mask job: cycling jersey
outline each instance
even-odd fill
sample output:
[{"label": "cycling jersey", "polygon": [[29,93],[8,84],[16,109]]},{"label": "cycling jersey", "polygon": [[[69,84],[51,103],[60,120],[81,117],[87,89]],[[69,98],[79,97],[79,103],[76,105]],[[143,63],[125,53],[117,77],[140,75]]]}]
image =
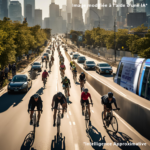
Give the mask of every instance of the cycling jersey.
[{"label": "cycling jersey", "polygon": [[91,97],[90,93],[85,94],[85,92],[82,92],[81,97],[82,100],[88,100],[88,96],[89,97],[91,98]]},{"label": "cycling jersey", "polygon": [[65,68],[65,65],[60,65],[60,68],[63,69]]},{"label": "cycling jersey", "polygon": [[84,75],[80,75],[79,79],[80,77],[80,80],[84,80],[85,78],[85,73]]},{"label": "cycling jersey", "polygon": [[70,80],[68,78],[66,82],[65,80],[65,78],[62,82],[62,83],[67,85],[70,84]]},{"label": "cycling jersey", "polygon": [[42,78],[46,78],[48,75],[48,73],[47,72],[43,72],[42,74]]}]

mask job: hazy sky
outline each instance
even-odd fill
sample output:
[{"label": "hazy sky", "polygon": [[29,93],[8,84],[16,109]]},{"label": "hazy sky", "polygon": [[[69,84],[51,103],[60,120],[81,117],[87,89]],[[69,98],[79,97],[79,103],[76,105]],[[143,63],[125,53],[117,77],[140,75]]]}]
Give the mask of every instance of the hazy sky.
[{"label": "hazy sky", "polygon": [[[42,9],[42,14],[44,20],[45,17],[49,17],[49,5],[51,4],[51,0],[35,0],[35,8],[38,9]],[[58,3],[61,9],[62,7],[62,5],[66,5],[66,0],[55,0],[55,2],[57,5]],[[22,13],[24,16],[24,7],[23,6],[24,0],[10,0],[13,1],[19,1],[22,5]],[[83,4],[88,4],[88,0],[80,0],[80,3]],[[85,14],[87,10],[87,8],[83,8],[83,19],[85,16]],[[129,2],[132,0],[127,0]],[[100,2],[100,0],[97,1]],[[117,0],[113,0],[115,1]]]}]

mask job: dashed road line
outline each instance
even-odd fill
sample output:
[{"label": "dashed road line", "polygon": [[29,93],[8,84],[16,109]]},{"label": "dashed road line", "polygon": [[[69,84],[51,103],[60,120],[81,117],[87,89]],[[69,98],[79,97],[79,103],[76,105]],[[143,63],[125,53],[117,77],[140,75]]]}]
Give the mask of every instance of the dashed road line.
[{"label": "dashed road line", "polygon": [[69,120],[69,124],[72,125],[72,124]]},{"label": "dashed road line", "polygon": [[75,150],[79,150],[79,148],[78,144],[75,144]]},{"label": "dashed road line", "polygon": [[69,111],[70,116],[71,115],[71,111]]}]

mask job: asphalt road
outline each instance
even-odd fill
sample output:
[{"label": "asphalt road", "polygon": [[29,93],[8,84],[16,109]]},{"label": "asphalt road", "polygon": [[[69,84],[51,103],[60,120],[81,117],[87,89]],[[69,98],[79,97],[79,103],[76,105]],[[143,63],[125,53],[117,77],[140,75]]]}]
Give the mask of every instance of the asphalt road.
[{"label": "asphalt road", "polygon": [[[0,150],[105,150],[103,149],[112,150],[120,150],[118,149],[127,150],[149,150],[150,146],[117,146],[113,143],[137,143],[139,142],[148,144],[148,142],[145,138],[140,135],[131,127],[124,121],[118,116],[116,116],[118,121],[119,129],[117,134],[113,134],[112,128],[109,128],[108,132],[104,129],[102,121],[102,115],[103,107],[101,104],[100,95],[92,88],[90,84],[86,83],[85,87],[86,86],[91,94],[94,104],[91,108],[91,118],[92,126],[87,131],[86,129],[84,117],[83,117],[81,112],[80,97],[81,96],[80,85],[74,83],[68,60],[65,55],[65,54],[62,48],[61,49],[65,58],[66,72],[66,76],[71,80],[71,86],[69,102],[67,113],[65,113],[64,117],[61,122],[60,132],[62,136],[57,143],[55,139],[57,128],[53,126],[53,113],[51,110],[51,104],[53,95],[59,91],[64,92],[62,88],[60,75],[59,68],[59,62],[57,50],[55,50],[55,61],[52,70],[49,74],[48,81],[45,88],[43,88],[43,83],[41,79],[41,73],[38,74],[36,79],[32,83],[32,88],[26,94],[20,93],[21,94],[15,93],[17,94],[8,95],[8,93],[4,93],[0,98],[0,121],[1,119],[0,128]],[[33,126],[29,126],[29,115],[27,112],[28,103],[31,96],[37,92],[40,94],[43,101],[43,112],[41,116],[40,122],[40,126],[35,130],[35,137],[31,135],[33,135]],[[108,145],[112,144],[112,146],[97,146],[103,143]],[[95,142],[95,145],[90,145],[90,142],[93,143]],[[43,71],[45,68],[43,66]]]}]

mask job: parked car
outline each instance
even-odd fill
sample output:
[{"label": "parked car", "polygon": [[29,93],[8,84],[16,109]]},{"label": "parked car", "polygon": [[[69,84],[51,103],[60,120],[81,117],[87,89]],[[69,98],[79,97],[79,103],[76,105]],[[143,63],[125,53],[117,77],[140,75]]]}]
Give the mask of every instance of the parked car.
[{"label": "parked car", "polygon": [[99,74],[103,73],[112,74],[113,72],[112,68],[109,64],[105,63],[98,63],[95,68],[97,70],[95,71],[99,73]]},{"label": "parked car", "polygon": [[74,53],[76,54],[73,54],[72,59],[77,59],[80,55],[78,53]]},{"label": "parked car", "polygon": [[49,54],[48,53],[44,53],[42,57],[41,56],[42,60],[47,58],[48,60],[49,58]]},{"label": "parked car", "polygon": [[79,56],[77,60],[78,63],[84,63],[86,60],[87,59],[83,56]]},{"label": "parked car", "polygon": [[31,67],[32,65],[31,70],[33,70],[41,72],[42,70],[42,66],[40,62],[35,62],[31,65]]},{"label": "parked car", "polygon": [[25,74],[23,75],[16,75],[11,79],[13,80],[9,80],[10,82],[8,85],[7,90],[8,88],[8,93],[13,92],[28,92],[28,89],[32,87],[32,80]]},{"label": "parked car", "polygon": [[46,53],[50,54],[50,49],[48,49],[47,48]]},{"label": "parked car", "polygon": [[85,61],[83,65],[83,67],[86,71],[88,69],[91,70],[95,70],[95,67],[96,65],[94,61]]}]

